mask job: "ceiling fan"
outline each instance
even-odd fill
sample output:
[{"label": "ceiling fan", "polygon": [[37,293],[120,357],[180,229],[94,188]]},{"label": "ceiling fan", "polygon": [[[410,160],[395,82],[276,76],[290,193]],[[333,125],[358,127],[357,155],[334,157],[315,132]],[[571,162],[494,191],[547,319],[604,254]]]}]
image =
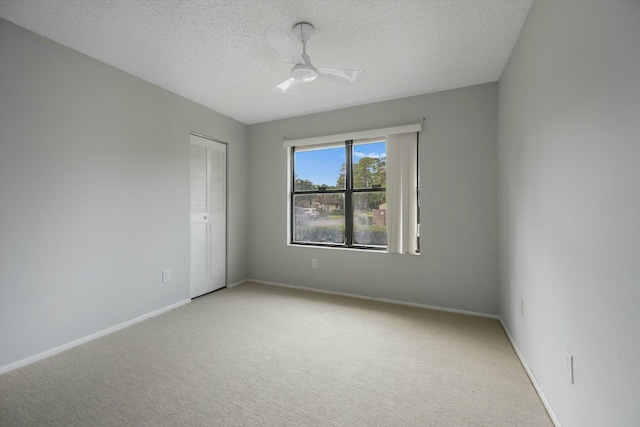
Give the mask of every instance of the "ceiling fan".
[{"label": "ceiling fan", "polygon": [[295,25],[292,32],[293,36],[302,44],[302,53],[300,53],[291,39],[282,29],[274,26],[270,26],[266,29],[265,34],[266,39],[279,54],[288,62],[293,65],[290,78],[275,87],[274,89],[281,92],[285,92],[289,91],[299,84],[311,82],[317,79],[332,82],[346,84],[353,84],[365,74],[365,71],[357,70],[322,68],[317,68],[312,65],[309,55],[306,52],[306,44],[314,33],[314,28],[310,23],[302,22]]}]

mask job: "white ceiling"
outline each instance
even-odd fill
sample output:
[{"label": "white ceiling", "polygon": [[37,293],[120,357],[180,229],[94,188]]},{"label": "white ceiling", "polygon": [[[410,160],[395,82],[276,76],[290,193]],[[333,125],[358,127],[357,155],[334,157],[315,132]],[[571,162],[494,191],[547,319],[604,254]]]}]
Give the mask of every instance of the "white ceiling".
[{"label": "white ceiling", "polygon": [[[494,81],[498,80],[516,41],[533,0],[0,0],[0,16],[5,19],[244,123],[249,124]],[[353,86],[316,82],[306,84],[295,95],[281,94],[272,88],[288,78],[290,66],[276,54],[264,37],[266,26],[275,25],[290,33],[294,24],[302,21],[313,23],[316,32],[306,48],[317,67],[360,69],[368,71],[365,78]]]}]

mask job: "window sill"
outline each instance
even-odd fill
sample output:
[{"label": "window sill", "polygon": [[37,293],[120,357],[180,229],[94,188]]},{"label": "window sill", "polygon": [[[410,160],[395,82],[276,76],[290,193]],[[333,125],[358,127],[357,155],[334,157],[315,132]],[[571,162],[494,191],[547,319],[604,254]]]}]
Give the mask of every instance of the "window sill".
[{"label": "window sill", "polygon": [[416,256],[420,256],[420,253],[410,254],[411,253],[399,254],[390,252],[386,249],[360,248],[349,248],[337,246],[305,244],[287,243],[287,246],[290,247],[310,249],[322,249],[335,250],[355,252],[364,252],[368,253],[400,255]]},{"label": "window sill", "polygon": [[305,244],[293,243],[287,243],[287,247],[306,248],[320,249],[339,250],[346,251],[363,252],[387,254],[389,253],[385,247],[385,249],[363,248],[350,248],[338,246],[324,245]]}]

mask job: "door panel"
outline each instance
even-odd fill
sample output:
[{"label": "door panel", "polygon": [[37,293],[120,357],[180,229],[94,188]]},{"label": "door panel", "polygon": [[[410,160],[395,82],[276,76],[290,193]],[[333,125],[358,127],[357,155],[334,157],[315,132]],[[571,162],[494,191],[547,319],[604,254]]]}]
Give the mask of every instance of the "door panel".
[{"label": "door panel", "polygon": [[191,214],[191,297],[197,296],[209,292],[209,280],[207,274],[207,265],[208,261],[207,250],[207,235],[208,223],[203,218],[205,214]]}]

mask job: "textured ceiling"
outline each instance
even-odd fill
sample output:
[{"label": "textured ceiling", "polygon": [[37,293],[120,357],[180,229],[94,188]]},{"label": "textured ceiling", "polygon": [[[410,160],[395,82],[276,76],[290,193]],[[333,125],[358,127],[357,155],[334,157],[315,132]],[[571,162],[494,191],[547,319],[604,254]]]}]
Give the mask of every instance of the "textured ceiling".
[{"label": "textured ceiling", "polygon": [[[516,41],[533,0],[139,0],[0,0],[0,17],[247,124],[489,82],[498,80]],[[306,48],[317,67],[360,69],[368,71],[365,78],[352,87],[317,81],[303,86],[293,95],[276,92],[272,88],[289,77],[290,65],[280,58],[263,37],[266,26],[275,25],[290,33],[294,24],[303,21],[312,23],[317,31]]]}]

